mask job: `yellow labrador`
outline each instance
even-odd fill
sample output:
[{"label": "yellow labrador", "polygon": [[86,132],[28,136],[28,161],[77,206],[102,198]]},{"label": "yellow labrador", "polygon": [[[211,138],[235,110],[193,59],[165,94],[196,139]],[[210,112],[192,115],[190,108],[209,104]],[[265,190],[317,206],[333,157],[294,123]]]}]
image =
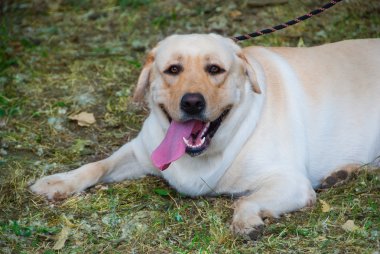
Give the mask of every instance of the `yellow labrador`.
[{"label": "yellow labrador", "polygon": [[373,39],[345,41],[311,48],[276,48],[250,47],[242,49],[231,40],[218,35],[191,34],[170,36],[159,43],[148,55],[146,63],[139,78],[134,98],[141,101],[145,96],[151,110],[138,136],[106,159],[85,165],[72,171],[44,177],[31,186],[32,191],[52,199],[77,193],[99,182],[112,182],[141,177],[148,174],[164,177],[175,189],[190,196],[227,194],[241,196],[236,202],[231,227],[234,232],[246,234],[263,223],[263,216],[276,216],[313,204],[316,196],[314,188],[331,185],[344,178],[360,164],[373,161],[380,153],[380,39]]}]

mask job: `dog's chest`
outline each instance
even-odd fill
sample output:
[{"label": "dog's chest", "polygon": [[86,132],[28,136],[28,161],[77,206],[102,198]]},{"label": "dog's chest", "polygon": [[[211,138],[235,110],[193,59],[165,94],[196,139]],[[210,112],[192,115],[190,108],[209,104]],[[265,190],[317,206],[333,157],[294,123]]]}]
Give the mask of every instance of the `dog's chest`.
[{"label": "dog's chest", "polygon": [[195,177],[187,174],[182,173],[181,177],[176,174],[174,177],[171,173],[169,177],[166,173],[164,176],[165,180],[167,180],[172,187],[173,187],[179,192],[186,195],[193,196],[205,195],[211,193],[213,190],[214,186],[210,186],[207,182],[209,180],[205,177],[199,176]]},{"label": "dog's chest", "polygon": [[218,174],[220,171],[221,167],[223,167],[221,158],[215,158],[211,160],[195,160],[190,157],[189,158],[185,157],[174,163],[166,170],[162,172],[162,177],[169,182],[169,184],[181,193],[192,196],[211,194],[215,193],[215,189],[219,178]]}]

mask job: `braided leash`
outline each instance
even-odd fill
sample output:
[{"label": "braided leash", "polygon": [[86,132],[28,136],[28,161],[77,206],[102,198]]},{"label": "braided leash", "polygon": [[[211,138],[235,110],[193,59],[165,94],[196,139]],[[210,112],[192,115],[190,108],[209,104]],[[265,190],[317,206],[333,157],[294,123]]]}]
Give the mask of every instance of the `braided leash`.
[{"label": "braided leash", "polygon": [[231,38],[232,39],[236,42],[237,42],[249,39],[274,32],[285,28],[296,24],[300,22],[308,19],[323,12],[328,9],[332,7],[336,4],[342,1],[343,0],[334,0],[330,2],[317,9],[312,11],[309,13],[287,22],[273,27],[264,29],[260,31],[254,32],[254,33],[236,36]]}]

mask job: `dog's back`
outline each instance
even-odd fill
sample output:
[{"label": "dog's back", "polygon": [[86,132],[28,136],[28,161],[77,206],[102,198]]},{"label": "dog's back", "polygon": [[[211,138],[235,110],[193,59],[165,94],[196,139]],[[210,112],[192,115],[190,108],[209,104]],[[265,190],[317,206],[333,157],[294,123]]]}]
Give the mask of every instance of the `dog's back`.
[{"label": "dog's back", "polygon": [[314,47],[303,50],[289,58],[289,62],[304,60],[302,64],[298,64],[295,68],[304,86],[305,95],[311,99],[304,104],[305,110],[306,128],[310,154],[309,167],[311,171],[322,172],[327,169],[334,170],[346,164],[361,164],[371,162],[380,154],[380,39],[367,39],[365,40],[351,40]]},{"label": "dog's back", "polygon": [[[272,118],[278,118],[280,114],[290,118],[295,116],[288,113],[296,111],[298,115],[294,119],[300,122],[302,132],[294,133],[304,145],[304,152],[307,158],[305,164],[313,185],[318,185],[319,181],[330,172],[335,170],[342,166],[355,163],[361,164],[371,162],[380,154],[380,39],[366,39],[364,40],[351,40],[308,48],[256,48],[252,47],[245,50],[251,53],[264,67],[267,78],[267,90],[268,104],[276,108],[273,112],[282,112]],[[292,131],[297,132],[297,128]]]}]

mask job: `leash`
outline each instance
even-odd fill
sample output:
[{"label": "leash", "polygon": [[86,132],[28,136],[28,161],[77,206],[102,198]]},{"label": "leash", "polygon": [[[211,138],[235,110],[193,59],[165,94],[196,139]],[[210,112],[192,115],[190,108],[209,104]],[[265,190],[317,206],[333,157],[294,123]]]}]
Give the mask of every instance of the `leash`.
[{"label": "leash", "polygon": [[248,34],[231,37],[235,42],[237,42],[249,39],[260,36],[266,34],[272,33],[279,30],[283,29],[296,24],[300,22],[308,19],[323,12],[328,9],[332,7],[336,4],[342,1],[343,0],[334,0],[330,2],[317,9],[314,10],[304,15],[289,21],[282,24],[280,24],[270,28],[268,28]]}]

